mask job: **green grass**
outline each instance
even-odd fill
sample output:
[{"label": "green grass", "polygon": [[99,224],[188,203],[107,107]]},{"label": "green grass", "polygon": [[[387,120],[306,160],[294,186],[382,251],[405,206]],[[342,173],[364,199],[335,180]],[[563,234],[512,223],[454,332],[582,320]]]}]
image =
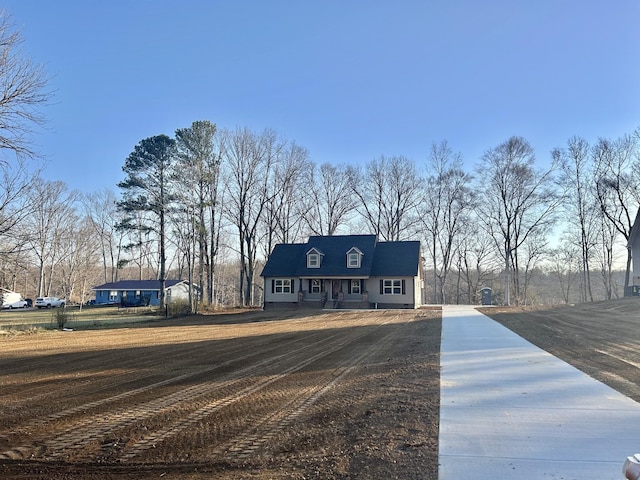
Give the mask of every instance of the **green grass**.
[{"label": "green grass", "polygon": [[4,310],[0,312],[0,330],[15,330],[22,331],[32,329],[58,329],[60,316],[64,313],[65,319],[64,328],[81,329],[101,328],[111,326],[151,321],[164,318],[163,312],[155,307],[118,308],[114,306],[105,307],[99,306],[83,306],[81,310],[78,306],[67,306],[63,312],[60,308],[44,309],[26,309]]}]

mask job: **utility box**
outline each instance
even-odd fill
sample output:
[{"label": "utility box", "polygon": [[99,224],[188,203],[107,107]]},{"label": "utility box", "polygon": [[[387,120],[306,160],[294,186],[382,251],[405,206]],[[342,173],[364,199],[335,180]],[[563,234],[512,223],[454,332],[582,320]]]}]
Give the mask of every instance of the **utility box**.
[{"label": "utility box", "polygon": [[492,305],[492,289],[488,287],[486,287],[481,289],[481,299],[482,305]]}]

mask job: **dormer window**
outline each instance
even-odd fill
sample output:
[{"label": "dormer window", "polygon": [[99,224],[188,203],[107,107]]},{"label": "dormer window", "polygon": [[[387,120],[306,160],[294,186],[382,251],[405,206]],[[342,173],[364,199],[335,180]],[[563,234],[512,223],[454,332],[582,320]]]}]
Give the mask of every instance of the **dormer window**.
[{"label": "dormer window", "polygon": [[308,255],[308,268],[319,268],[320,263],[319,254],[315,253],[313,253]]},{"label": "dormer window", "polygon": [[314,248],[307,252],[307,268],[320,268],[323,253]]},{"label": "dormer window", "polygon": [[361,268],[361,259],[363,254],[360,250],[354,247],[347,252],[347,268]]}]

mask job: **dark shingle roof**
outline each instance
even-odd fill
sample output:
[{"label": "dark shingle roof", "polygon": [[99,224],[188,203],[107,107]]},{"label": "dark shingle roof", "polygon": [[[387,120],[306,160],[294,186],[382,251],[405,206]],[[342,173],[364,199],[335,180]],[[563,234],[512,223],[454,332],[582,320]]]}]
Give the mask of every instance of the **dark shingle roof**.
[{"label": "dark shingle roof", "polygon": [[[311,236],[306,244],[277,244],[271,254],[261,274],[264,277],[346,277],[353,276],[362,277],[392,275],[399,276],[413,276],[417,275],[420,258],[420,245],[418,241],[400,242],[378,242],[376,235],[339,235],[335,236]],[[307,268],[306,259],[306,253],[314,248],[323,254],[320,268]],[[355,247],[363,254],[360,268],[347,268],[347,252]]]},{"label": "dark shingle roof", "polygon": [[[132,291],[136,290],[153,291],[160,291],[161,283],[159,280],[122,280],[124,281],[113,282],[94,287],[93,290],[123,290]],[[165,287],[168,288],[184,281],[182,280],[165,280]]]},{"label": "dark shingle roof", "polygon": [[420,242],[416,241],[404,241],[400,242],[381,242],[377,245],[373,264],[370,276],[383,276],[387,275],[394,276],[417,276],[420,262]]},{"label": "dark shingle roof", "polygon": [[277,244],[270,255],[266,264],[261,274],[264,277],[285,277],[295,275],[301,257],[306,263],[306,258],[305,254],[308,249],[307,244]]}]

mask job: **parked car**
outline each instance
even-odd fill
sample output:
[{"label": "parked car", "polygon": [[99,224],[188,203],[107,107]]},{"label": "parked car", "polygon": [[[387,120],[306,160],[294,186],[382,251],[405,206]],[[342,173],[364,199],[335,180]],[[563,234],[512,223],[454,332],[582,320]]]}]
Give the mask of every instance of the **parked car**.
[{"label": "parked car", "polygon": [[60,299],[56,297],[38,297],[36,299],[35,306],[40,309],[41,308],[64,307],[65,303],[65,299]]},{"label": "parked car", "polygon": [[27,300],[22,299],[11,303],[5,304],[2,305],[2,308],[7,309],[23,308],[27,308],[28,304]]}]

